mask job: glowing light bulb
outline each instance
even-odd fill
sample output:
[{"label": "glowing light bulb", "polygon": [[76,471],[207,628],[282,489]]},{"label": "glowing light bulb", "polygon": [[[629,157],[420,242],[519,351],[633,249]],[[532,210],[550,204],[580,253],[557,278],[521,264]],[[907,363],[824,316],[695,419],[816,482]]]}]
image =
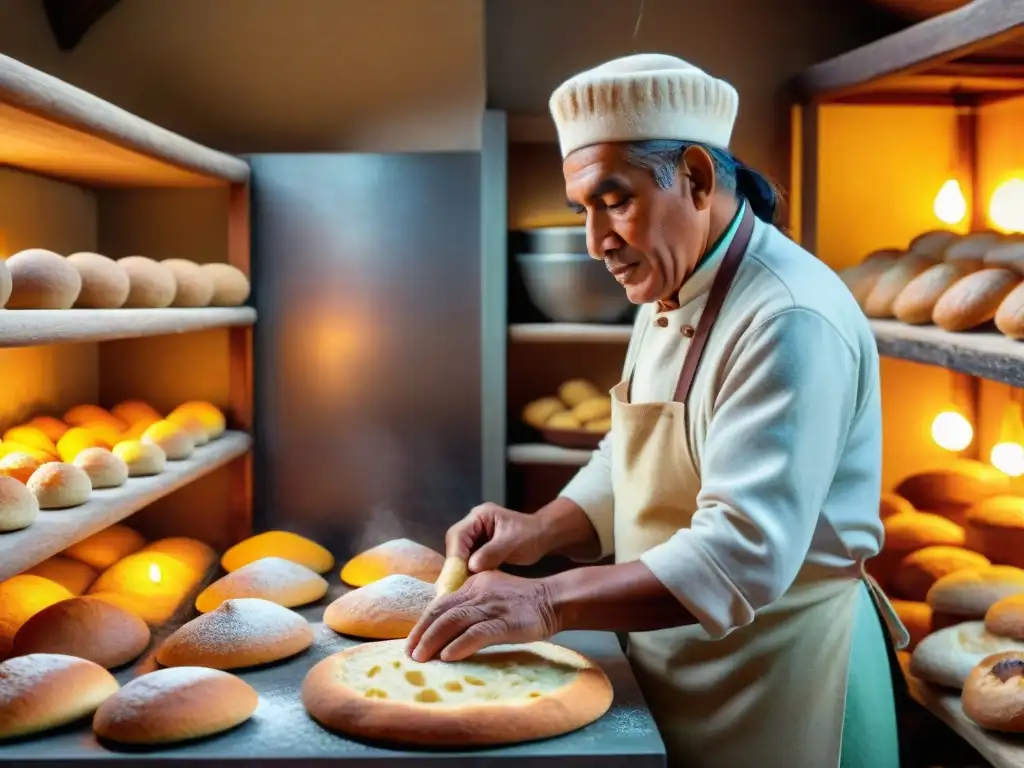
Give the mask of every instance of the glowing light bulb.
[{"label": "glowing light bulb", "polygon": [[946,411],[937,415],[931,424],[931,435],[936,444],[947,450],[957,452],[962,451],[970,445],[973,439],[973,428],[969,421],[960,413],[953,411]]},{"label": "glowing light bulb", "polygon": [[989,218],[995,226],[1007,233],[1019,233],[1024,232],[1024,179],[1016,178],[1005,182],[998,187],[993,194],[989,206]]},{"label": "glowing light bulb", "polygon": [[958,179],[948,179],[941,187],[933,203],[933,212],[940,221],[949,225],[959,224],[965,217],[967,212],[967,202]]},{"label": "glowing light bulb", "polygon": [[151,563],[148,568],[148,574],[150,581],[156,584],[160,583],[162,579],[162,573],[157,563]]},{"label": "glowing light bulb", "polygon": [[1016,477],[1024,475],[1024,447],[1016,443],[1002,442],[993,446],[990,453],[990,461],[993,466],[1009,476]]}]

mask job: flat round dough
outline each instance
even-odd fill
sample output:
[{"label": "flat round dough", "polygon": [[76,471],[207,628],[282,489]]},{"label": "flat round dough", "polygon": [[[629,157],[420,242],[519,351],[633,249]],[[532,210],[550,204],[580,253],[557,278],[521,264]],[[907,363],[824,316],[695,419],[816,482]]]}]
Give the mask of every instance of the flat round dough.
[{"label": "flat round dough", "polygon": [[209,585],[197,598],[195,604],[197,610],[202,613],[210,612],[227,599],[247,597],[261,598],[289,608],[311,603],[321,599],[327,593],[328,583],[321,576],[302,565],[278,557],[265,557],[228,574]]},{"label": "flat round dough", "polygon": [[341,580],[350,586],[361,587],[390,575],[400,574],[414,577],[422,581],[435,583],[441,573],[445,559],[443,555],[423,545],[409,539],[402,538],[388,541],[367,550],[350,559],[342,568],[340,576]]},{"label": "flat round dough", "polygon": [[435,586],[410,576],[395,574],[344,594],[329,605],[325,611],[323,619],[325,624],[335,632],[355,637],[373,639],[394,639],[407,637],[423,612],[436,595]]},{"label": "flat round dough", "polygon": [[210,612],[199,616],[180,627],[158,649],[156,658],[161,665],[169,667],[192,666],[208,667],[225,670],[266,664],[296,655],[309,647],[314,640],[310,624],[299,614],[275,603],[257,598],[228,599]]},{"label": "flat round dough", "polygon": [[983,621],[972,621],[941,629],[924,638],[916,647],[911,657],[910,672],[914,677],[946,687],[960,689],[973,668],[987,656],[995,653],[1013,650],[1024,650],[1024,643],[987,632]]},{"label": "flat round dough", "polygon": [[242,541],[228,549],[221,558],[221,566],[229,573],[260,559],[268,557],[282,558],[302,565],[318,574],[326,573],[334,567],[335,560],[332,554],[319,544],[307,538],[291,532],[275,530],[258,534]]},{"label": "flat round dough", "polygon": [[1024,733],[1024,651],[1010,651],[987,656],[973,669],[964,685],[961,699],[964,713],[981,727],[990,730],[1013,733]]},{"label": "flat round dough", "polygon": [[449,663],[433,660],[422,664],[407,658],[404,639],[359,645],[326,658],[311,669],[302,686],[302,702],[311,716],[327,729],[357,738],[416,746],[484,746],[523,742],[561,735],[583,727],[604,715],[614,699],[611,684],[602,670],[579,653],[550,643],[496,646],[484,650],[463,661]]}]

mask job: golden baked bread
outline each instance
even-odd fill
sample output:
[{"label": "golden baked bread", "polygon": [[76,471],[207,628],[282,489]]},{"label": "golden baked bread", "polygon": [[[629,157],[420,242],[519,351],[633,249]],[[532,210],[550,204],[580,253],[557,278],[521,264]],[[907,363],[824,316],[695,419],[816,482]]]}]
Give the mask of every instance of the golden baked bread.
[{"label": "golden baked bread", "polygon": [[931,608],[923,602],[894,599],[890,601],[895,612],[909,634],[909,643],[906,650],[912,651],[923,638],[931,633]]},{"label": "golden baked bread", "polygon": [[1008,566],[994,565],[982,568],[957,570],[937,580],[928,591],[927,601],[933,610],[933,629],[949,625],[958,621],[982,619],[990,607],[1000,599],[1024,591],[1024,570]]},{"label": "golden baked bread", "polygon": [[983,554],[960,547],[939,545],[925,547],[912,552],[905,556],[897,567],[892,581],[895,593],[906,600],[917,601],[924,601],[931,586],[941,578],[958,570],[984,568],[992,564]]},{"label": "golden baked bread", "polygon": [[1010,338],[1017,339],[1024,339],[1024,282],[1013,289],[1003,300],[997,309],[994,320],[997,329],[1002,333]]},{"label": "golden baked bread", "polygon": [[129,427],[141,421],[155,422],[163,418],[159,412],[146,402],[138,400],[127,400],[119,403],[111,409],[111,413],[122,421],[126,423]]},{"label": "golden baked bread", "polygon": [[226,416],[214,405],[205,401],[189,401],[178,406],[172,413],[187,413],[195,416],[205,426],[210,440],[220,437],[226,429]]},{"label": "golden baked bread", "polygon": [[276,557],[265,557],[231,572],[209,585],[195,600],[196,609],[202,613],[211,612],[227,599],[248,597],[265,599],[286,607],[295,607],[318,601],[327,593],[328,584],[325,579],[310,569],[292,561]]},{"label": "golden baked bread", "polygon": [[170,555],[142,550],[122,558],[103,572],[90,588],[88,594],[94,596],[112,592],[128,599],[118,603],[152,626],[164,624],[171,619],[197,584],[200,576],[184,563]]},{"label": "golden baked bread", "polygon": [[895,299],[913,279],[936,263],[936,259],[916,253],[908,253],[897,260],[880,276],[863,304],[863,311],[871,318],[892,318]]},{"label": "golden baked bread", "polygon": [[993,654],[982,659],[972,671],[964,685],[961,700],[964,713],[979,726],[988,730],[1015,733],[1024,732],[1024,649]]},{"label": "golden baked bread", "polygon": [[898,295],[893,304],[893,313],[896,319],[908,324],[931,324],[935,307],[942,295],[963,277],[979,268],[976,263],[960,261],[935,264],[910,281]]},{"label": "golden baked bread", "polygon": [[862,307],[880,277],[904,252],[897,249],[882,249],[871,253],[858,264],[840,271],[838,275],[853,295],[858,305]]},{"label": "golden baked bread", "polygon": [[572,409],[572,414],[580,423],[584,423],[599,419],[608,418],[611,414],[611,402],[610,397],[604,395],[596,397],[590,398],[581,402]]},{"label": "golden baked bread", "polygon": [[140,477],[161,474],[166,468],[167,457],[163,449],[152,443],[128,439],[117,443],[113,448],[113,453],[125,463],[128,469],[129,477]]},{"label": "golden baked bread", "polygon": [[585,379],[574,379],[563,382],[559,387],[557,393],[559,397],[567,407],[572,408],[586,400],[591,398],[600,396],[601,393],[593,383]]},{"label": "golden baked bread", "polygon": [[302,616],[278,604],[258,598],[239,598],[225,601],[212,611],[201,615],[180,627],[166,639],[157,651],[156,660],[165,667],[198,666],[225,670],[263,665],[293,656],[307,649],[314,642],[311,626]]},{"label": "golden baked bread", "polygon": [[75,308],[102,309],[116,309],[122,307],[128,296],[130,285],[129,277],[123,268],[115,261],[102,255],[90,252],[78,252],[68,256],[67,261],[78,273],[81,279],[81,289],[74,304]]},{"label": "golden baked bread", "polygon": [[544,397],[530,402],[524,408],[521,415],[522,420],[528,425],[536,429],[543,429],[549,420],[554,414],[566,411],[566,407],[560,399],[555,397]]},{"label": "golden baked bread", "polygon": [[986,631],[982,621],[971,621],[935,631],[923,639],[914,650],[911,657],[910,672],[916,678],[942,686],[955,689],[961,688],[974,667],[988,655],[1007,650],[1024,650],[1024,643],[998,636]]},{"label": "golden baked bread", "polygon": [[581,422],[569,411],[555,412],[545,424],[545,428],[552,429],[574,430],[582,428]]},{"label": "golden baked bread", "polygon": [[119,440],[112,444],[115,445],[119,442],[126,441],[140,441],[143,435],[148,428],[161,419],[144,418],[130,425],[129,428],[121,434]]},{"label": "golden baked bread", "polygon": [[98,447],[91,447],[78,452],[73,461],[73,465],[84,471],[90,480],[92,489],[99,489],[119,487],[125,484],[128,478],[128,467],[122,459],[106,448]]},{"label": "golden baked bread", "polygon": [[1001,268],[986,268],[967,275],[950,287],[936,302],[932,318],[934,323],[945,330],[954,332],[969,330],[992,320],[995,316],[998,308],[1005,298],[1021,281],[1021,275],[1014,271]]},{"label": "golden baked bread", "polygon": [[967,509],[972,505],[986,498],[1007,493],[1011,490],[1009,477],[989,464],[969,459],[957,459],[946,462],[943,466],[908,476],[896,487],[895,492],[909,501],[916,509],[941,514],[959,524],[963,524]]},{"label": "golden baked bread", "polygon": [[210,277],[213,283],[213,294],[210,302],[210,306],[220,306],[231,307],[243,305],[250,294],[250,285],[249,280],[243,272],[236,267],[223,263],[209,263],[201,265],[201,269]]},{"label": "golden baked bread", "polygon": [[118,431],[122,431],[129,426],[100,406],[89,404],[80,404],[69,409],[64,415],[64,421],[70,426],[81,426],[96,422],[106,423]]},{"label": "golden baked bread", "polygon": [[174,300],[177,288],[174,276],[170,269],[151,259],[141,256],[128,256],[118,260],[118,264],[123,268],[129,277],[130,285],[129,294],[123,306],[134,308],[168,308]]},{"label": "golden baked bread", "polygon": [[26,485],[33,472],[42,464],[35,456],[19,451],[15,451],[0,458],[0,475],[15,479],[21,484]]},{"label": "golden baked bread", "polygon": [[59,310],[72,308],[82,287],[81,277],[76,269],[63,257],[51,251],[36,248],[18,252],[6,259],[6,265],[12,277],[12,291],[6,303],[6,309],[48,309]]},{"label": "golden baked bread", "polygon": [[879,511],[881,520],[902,512],[912,512],[916,511],[912,504],[902,497],[894,493],[888,492],[882,492],[880,498]]},{"label": "golden baked bread", "polygon": [[1001,636],[1024,641],[1024,591],[1001,599],[994,603],[987,611],[984,618],[986,628],[989,632]]},{"label": "golden baked bread", "polygon": [[217,562],[217,554],[210,546],[196,539],[185,537],[170,537],[155,541],[145,547],[140,551],[160,553],[171,557],[179,561],[188,567],[198,579],[203,578]]},{"label": "golden baked bread", "polygon": [[268,557],[277,557],[297,563],[319,574],[323,574],[333,569],[335,562],[333,555],[325,548],[310,539],[291,532],[275,530],[257,534],[242,541],[228,549],[221,558],[221,567],[229,573],[260,559]]},{"label": "golden baked bread", "polygon": [[435,585],[406,575],[394,574],[346,593],[335,600],[326,608],[323,618],[324,624],[334,631],[348,636],[371,639],[394,639],[407,637],[426,608],[437,594]]},{"label": "golden baked bread", "polygon": [[88,501],[92,491],[92,485],[88,474],[80,468],[72,464],[60,462],[50,462],[41,466],[33,473],[26,487],[36,496],[40,509],[64,509],[79,506]]},{"label": "golden baked bread", "polygon": [[36,498],[28,488],[15,478],[0,475],[0,533],[15,531],[29,527],[37,518],[39,511],[39,505]]},{"label": "golden baked bread", "polygon": [[0,458],[4,458],[15,453],[22,454],[26,454],[36,460],[37,464],[42,464],[56,459],[53,456],[43,451],[11,441],[0,443]]},{"label": "golden baked bread", "polygon": [[602,434],[606,433],[611,429],[612,421],[610,417],[597,419],[584,423],[583,425],[583,429],[588,432]]},{"label": "golden baked bread", "polygon": [[165,421],[175,425],[185,431],[188,435],[195,447],[199,447],[208,443],[210,438],[206,427],[194,412],[187,410],[175,410],[168,415]]},{"label": "golden baked bread", "polygon": [[942,516],[925,512],[904,512],[886,518],[883,522],[885,533],[885,550],[907,553],[924,547],[938,545],[962,546],[966,536],[962,527]]},{"label": "golden baked bread", "polygon": [[13,643],[14,654],[21,655],[37,653],[62,654],[86,659],[110,670],[132,662],[144,652],[150,641],[150,630],[143,620],[117,606],[86,596],[61,601],[42,610],[25,622],[16,634]]},{"label": "golden baked bread", "polygon": [[348,561],[341,570],[340,578],[344,583],[357,587],[364,586],[389,575],[400,574],[412,576],[426,582],[435,582],[441,572],[445,558],[439,553],[423,545],[408,539],[403,538],[387,541],[357,555]]},{"label": "golden baked bread", "polygon": [[947,248],[960,239],[961,235],[949,230],[940,229],[927,231],[916,236],[909,243],[908,250],[937,258],[941,258]]},{"label": "golden baked bread", "polygon": [[259,696],[253,688],[236,676],[220,670],[198,667],[176,667],[154,671],[133,679],[99,706],[93,720],[93,731],[102,739],[129,745],[145,745],[175,743],[212,735],[228,730],[249,719],[258,706]]},{"label": "golden baked bread", "polygon": [[1012,240],[1005,242],[1001,242],[987,251],[984,260],[985,266],[996,266],[1014,270],[1020,273],[1024,273],[1024,241],[1018,240]]},{"label": "golden baked bread", "polygon": [[123,558],[143,548],[146,544],[145,538],[135,530],[121,524],[114,524],[67,548],[62,554],[87,564],[100,572],[105,570]]},{"label": "golden baked bread", "polygon": [[32,418],[26,425],[35,427],[40,430],[55,444],[68,429],[68,426],[58,419],[50,416],[40,415]]},{"label": "golden baked bread", "polygon": [[984,258],[991,249],[999,244],[1000,234],[989,231],[981,231],[979,232],[972,232],[962,236],[944,250],[943,258],[947,261],[953,261],[965,259],[975,260]]},{"label": "golden baked bread", "polygon": [[87,660],[70,656],[47,654],[35,654],[10,659],[0,664],[0,740],[31,735],[73,723],[91,714],[109,697],[119,689],[119,684],[106,669]]},{"label": "golden baked bread", "polygon": [[404,639],[359,645],[328,657],[311,669],[302,685],[302,702],[311,716],[326,729],[358,738],[415,746],[483,746],[523,742],[565,734],[589,724],[604,715],[612,703],[612,686],[603,671],[583,656],[568,649],[547,643],[490,647],[460,662],[415,662],[406,656]]},{"label": "golden baked bread", "polygon": [[72,427],[64,433],[57,443],[58,454],[62,462],[72,463],[79,453],[88,448],[97,447],[110,449],[111,445],[97,435],[94,431],[80,427]]},{"label": "golden baked bread", "polygon": [[12,442],[24,445],[46,453],[56,458],[58,454],[57,447],[47,434],[37,427],[29,425],[19,425],[6,430],[3,435],[3,441],[8,443]]},{"label": "golden baked bread", "polygon": [[209,306],[213,296],[214,288],[213,280],[209,273],[202,270],[198,264],[189,260],[177,258],[162,259],[160,264],[171,271],[174,276],[176,285],[176,293],[171,306],[196,308]]},{"label": "golden baked bread", "polygon": [[194,442],[187,431],[173,422],[166,420],[161,420],[150,425],[142,435],[141,442],[157,446],[165,453],[167,460],[175,461],[187,459],[191,456],[194,450]]},{"label": "golden baked bread", "polygon": [[25,573],[48,579],[59,584],[76,596],[85,593],[99,575],[96,569],[85,563],[63,555],[56,555],[41,562],[29,569]]},{"label": "golden baked bread", "polygon": [[27,574],[20,574],[0,583],[0,660],[9,655],[15,635],[24,623],[41,610],[62,600],[70,599],[74,596],[61,585],[41,577]]},{"label": "golden baked bread", "polygon": [[87,430],[102,441],[104,447],[109,446],[111,447],[123,439],[124,432],[120,431],[116,426],[109,422],[105,421],[96,421],[83,423],[80,428]]},{"label": "golden baked bread", "polygon": [[992,497],[982,501],[967,510],[965,528],[967,546],[986,555],[993,563],[1016,566],[1024,568],[1024,497],[1005,495]]}]

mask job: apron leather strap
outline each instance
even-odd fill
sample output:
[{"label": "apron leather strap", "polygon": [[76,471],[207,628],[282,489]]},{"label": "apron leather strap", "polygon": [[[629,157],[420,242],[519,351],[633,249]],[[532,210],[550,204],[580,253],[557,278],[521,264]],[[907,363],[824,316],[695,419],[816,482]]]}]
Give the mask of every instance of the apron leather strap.
[{"label": "apron leather strap", "polygon": [[754,217],[749,204],[744,202],[744,213],[738,229],[724,256],[712,284],[708,299],[697,326],[690,347],[687,352],[673,398],[675,402],[685,403],[688,397],[703,353],[712,329],[720,313],[746,251],[753,231]]}]

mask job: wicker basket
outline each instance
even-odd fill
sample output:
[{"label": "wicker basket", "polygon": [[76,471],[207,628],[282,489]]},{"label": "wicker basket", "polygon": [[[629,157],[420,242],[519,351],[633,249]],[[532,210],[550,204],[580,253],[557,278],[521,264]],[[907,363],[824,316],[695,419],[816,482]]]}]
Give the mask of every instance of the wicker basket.
[{"label": "wicker basket", "polygon": [[921,21],[959,8],[967,4],[972,0],[871,0],[875,5],[910,21]]}]

